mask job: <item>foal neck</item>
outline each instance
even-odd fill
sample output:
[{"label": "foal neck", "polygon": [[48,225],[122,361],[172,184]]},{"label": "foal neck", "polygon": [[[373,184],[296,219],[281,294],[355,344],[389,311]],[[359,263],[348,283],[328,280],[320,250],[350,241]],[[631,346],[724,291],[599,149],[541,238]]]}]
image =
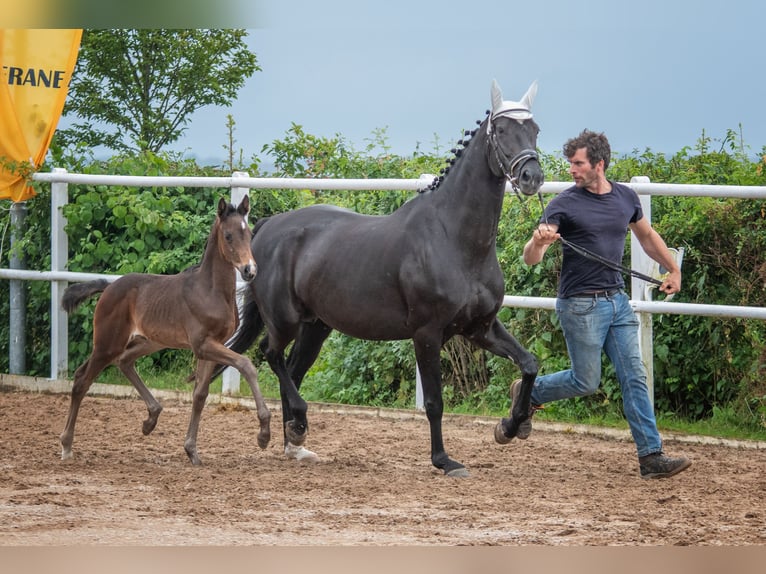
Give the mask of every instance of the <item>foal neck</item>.
[{"label": "foal neck", "polygon": [[217,217],[206,243],[205,249],[199,269],[199,275],[209,279],[209,284],[212,288],[234,292],[236,285],[236,267],[224,257],[224,252],[221,244],[220,221]]}]

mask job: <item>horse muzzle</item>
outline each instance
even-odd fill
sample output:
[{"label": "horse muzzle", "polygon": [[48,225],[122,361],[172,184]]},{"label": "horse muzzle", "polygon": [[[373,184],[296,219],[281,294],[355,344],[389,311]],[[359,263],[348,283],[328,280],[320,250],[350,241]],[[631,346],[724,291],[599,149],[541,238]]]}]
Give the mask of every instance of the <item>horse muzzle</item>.
[{"label": "horse muzzle", "polygon": [[540,165],[537,160],[529,161],[520,167],[518,176],[516,179],[519,190],[525,195],[530,196],[536,194],[544,182],[544,175]]},{"label": "horse muzzle", "polygon": [[511,161],[508,171],[511,177],[509,178],[513,186],[527,196],[533,195],[538,192],[544,181],[544,175],[539,162],[538,154],[534,150],[528,149],[521,152],[514,157]]}]

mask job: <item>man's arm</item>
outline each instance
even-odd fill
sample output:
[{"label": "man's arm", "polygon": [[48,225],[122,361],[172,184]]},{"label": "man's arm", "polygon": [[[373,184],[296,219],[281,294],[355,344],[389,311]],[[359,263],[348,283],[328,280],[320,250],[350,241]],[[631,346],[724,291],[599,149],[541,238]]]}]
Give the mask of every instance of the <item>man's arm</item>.
[{"label": "man's arm", "polygon": [[524,245],[523,256],[524,262],[528,265],[533,265],[539,263],[542,259],[545,253],[552,243],[558,240],[560,236],[557,231],[559,226],[554,224],[543,223],[534,231],[532,236],[528,242]]},{"label": "man's arm", "polygon": [[664,280],[662,285],[659,289],[668,294],[675,293],[681,290],[681,272],[674,258],[669,251],[665,242],[659,234],[651,226],[646,217],[644,217],[638,221],[629,225],[645,252],[655,261],[668,270],[669,274]]}]

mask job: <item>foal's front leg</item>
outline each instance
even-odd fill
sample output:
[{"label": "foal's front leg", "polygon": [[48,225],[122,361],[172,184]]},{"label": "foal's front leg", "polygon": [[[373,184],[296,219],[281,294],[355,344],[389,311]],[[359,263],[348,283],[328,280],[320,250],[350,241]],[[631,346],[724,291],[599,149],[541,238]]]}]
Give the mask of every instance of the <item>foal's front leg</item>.
[{"label": "foal's front leg", "polygon": [[192,464],[199,467],[202,463],[197,448],[197,438],[201,414],[206,402],[209,392],[209,388],[211,377],[215,364],[207,361],[198,360],[196,372],[196,381],[193,393],[192,410],[190,421],[185,440],[184,447],[187,454]]},{"label": "foal's front leg", "polygon": [[212,373],[218,364],[222,364],[236,368],[246,379],[250,387],[254,397],[260,428],[257,441],[260,448],[265,449],[270,441],[270,423],[271,413],[262,395],[257,380],[257,372],[253,364],[248,358],[225,347],[222,343],[209,339],[194,349],[198,362],[196,373],[197,381],[194,392],[192,417],[186,439],[185,448],[193,464],[200,464],[199,458],[196,452],[196,439],[200,416],[206,400]]}]

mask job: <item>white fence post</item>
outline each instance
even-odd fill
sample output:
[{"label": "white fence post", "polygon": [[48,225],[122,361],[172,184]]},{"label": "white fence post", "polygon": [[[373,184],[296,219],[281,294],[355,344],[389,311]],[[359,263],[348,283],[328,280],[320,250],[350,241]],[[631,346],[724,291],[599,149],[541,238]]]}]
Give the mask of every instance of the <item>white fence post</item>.
[{"label": "white fence post", "polygon": [[[65,379],[68,377],[68,315],[62,308],[60,303],[62,295],[68,284],[67,280],[52,280],[50,285],[51,299],[50,307],[51,329],[51,380]],[[65,231],[65,218],[61,209],[68,203],[68,184],[64,182],[53,182],[51,188],[51,272],[65,271],[68,259],[68,238]],[[59,175],[67,173],[67,169],[59,168],[54,168],[53,173]]]},{"label": "white fence post", "polygon": [[[643,363],[647,374],[647,384],[649,392],[650,400],[654,405],[653,342],[653,318],[651,313],[645,312],[637,312],[639,323],[639,345]],[[653,261],[644,251],[639,242],[631,231],[631,268],[646,275],[652,275]],[[631,301],[651,301],[652,295],[652,290],[647,288],[647,282],[632,276],[631,281]],[[639,197],[645,218],[651,223],[651,196],[641,194]],[[650,178],[643,176],[636,176],[631,178],[631,184],[637,183],[642,184],[650,183]]]},{"label": "white fence post", "polygon": [[[241,374],[232,367],[227,367],[222,374],[222,393],[230,395],[240,393]],[[248,187],[237,187],[232,184],[230,197],[233,205],[238,205],[248,193]],[[248,172],[241,172],[237,171],[232,174],[233,178],[245,178],[249,177]],[[237,303],[238,311],[241,307],[241,296],[238,290],[237,297]],[[238,271],[234,272],[239,280]]]}]

